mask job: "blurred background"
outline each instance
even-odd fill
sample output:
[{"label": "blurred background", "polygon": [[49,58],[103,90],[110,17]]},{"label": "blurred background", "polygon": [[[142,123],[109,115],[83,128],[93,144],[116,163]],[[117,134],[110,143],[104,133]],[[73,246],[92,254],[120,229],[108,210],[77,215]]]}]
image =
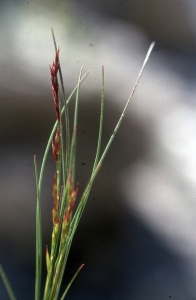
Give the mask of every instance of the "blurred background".
[{"label": "blurred background", "polygon": [[[55,119],[51,89],[49,67],[54,57],[54,50],[50,27],[53,27],[60,50],[60,57],[67,97],[76,85],[80,67],[84,65],[84,72],[91,68],[91,72],[81,88],[78,127],[77,179],[80,183],[80,194],[83,190],[92,168],[98,130],[101,88],[101,65],[105,65],[105,90],[106,98],[104,118],[103,146],[106,144],[130,94],[150,43],[157,42],[125,118],[94,185],[86,208],[72,246],[64,282],[65,286],[81,264],[86,264],[68,294],[67,299],[85,299],[99,300],[114,299],[162,300],[167,299],[186,300],[195,299],[196,295],[196,120],[195,84],[196,76],[196,1],[152,0],[103,0],[28,0],[2,0],[0,6],[0,186],[0,260],[9,278],[18,299],[34,299],[35,258],[35,213],[36,197],[33,158],[35,153],[40,166],[46,143]],[[43,250],[46,244],[50,245],[52,196],[52,182],[55,166],[51,153],[47,162],[42,194],[43,236]],[[0,299],[8,299],[4,286],[0,280]],[[70,114],[74,110],[70,103]]]}]

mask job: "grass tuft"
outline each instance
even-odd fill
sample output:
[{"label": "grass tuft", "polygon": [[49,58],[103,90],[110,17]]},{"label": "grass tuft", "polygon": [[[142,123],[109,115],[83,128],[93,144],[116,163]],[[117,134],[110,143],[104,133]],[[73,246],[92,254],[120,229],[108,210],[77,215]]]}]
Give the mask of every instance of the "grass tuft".
[{"label": "grass tuft", "polygon": [[[36,268],[35,291],[35,300],[40,300],[41,297],[44,300],[55,300],[59,299],[60,288],[74,234],[78,226],[89,196],[94,181],[100,169],[124,117],[150,55],[155,43],[151,44],[147,53],[135,84],[109,140],[102,154],[100,154],[102,136],[104,105],[104,66],[102,66],[102,82],[99,133],[98,132],[97,148],[91,175],[77,207],[74,214],[73,210],[78,192],[79,184],[75,182],[76,166],[77,130],[78,108],[80,87],[82,83],[88,75],[89,71],[82,77],[83,66],[79,72],[78,83],[66,100],[62,73],[59,56],[61,51],[57,47],[54,33],[52,28],[52,34],[55,50],[55,56],[50,68],[52,92],[56,121],[50,135],[45,151],[39,173],[37,167],[36,156],[34,156],[34,161],[36,185],[37,196],[36,215]],[[50,147],[52,150],[55,166],[54,177],[52,187],[53,202],[52,217],[53,226],[50,247],[46,246],[46,265],[47,273],[43,295],[41,295],[42,277],[42,232],[41,209],[41,197],[42,183],[46,162]],[[11,300],[16,300],[6,276],[0,264],[0,274]],[[69,103],[72,99],[75,94],[75,105],[74,118],[72,128],[72,135],[70,135]],[[60,299],[62,300],[66,297],[67,293],[73,282],[84,265],[81,265],[69,283]],[[61,86],[61,92],[59,86],[59,81]]]}]

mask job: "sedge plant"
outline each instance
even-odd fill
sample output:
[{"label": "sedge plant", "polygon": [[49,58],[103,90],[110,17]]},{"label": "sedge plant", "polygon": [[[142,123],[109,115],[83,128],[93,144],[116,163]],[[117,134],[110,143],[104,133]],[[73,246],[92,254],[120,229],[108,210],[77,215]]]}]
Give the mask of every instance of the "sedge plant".
[{"label": "sedge plant", "polygon": [[[100,154],[102,135],[104,104],[104,66],[102,66],[102,83],[99,130],[97,142],[97,147],[91,175],[77,207],[73,210],[78,192],[78,183],[75,182],[76,162],[77,121],[78,112],[79,90],[82,83],[88,75],[89,71],[82,77],[82,67],[79,74],[77,85],[66,100],[63,79],[59,57],[59,48],[57,48],[55,37],[52,29],[53,40],[55,48],[55,57],[50,68],[52,92],[56,117],[56,121],[50,135],[45,151],[39,173],[37,168],[36,155],[34,159],[37,197],[36,212],[36,267],[35,290],[35,300],[52,300],[64,300],[73,281],[84,265],[80,266],[61,296],[59,295],[63,276],[74,235],[78,226],[94,181],[106,155],[120,126],[147,62],[154,46],[154,41],[150,46],[132,91],[126,103],[122,113],[104,150],[102,154]],[[52,186],[53,202],[52,217],[53,225],[50,250],[46,245],[46,265],[47,273],[43,295],[41,294],[42,278],[42,235],[41,196],[42,184],[47,157],[51,147],[56,167]],[[16,300],[10,284],[0,263],[0,274],[11,300]],[[69,117],[69,102],[75,97],[74,121],[71,129]],[[61,86],[61,94],[58,87]],[[62,99],[59,98],[62,93]]]}]

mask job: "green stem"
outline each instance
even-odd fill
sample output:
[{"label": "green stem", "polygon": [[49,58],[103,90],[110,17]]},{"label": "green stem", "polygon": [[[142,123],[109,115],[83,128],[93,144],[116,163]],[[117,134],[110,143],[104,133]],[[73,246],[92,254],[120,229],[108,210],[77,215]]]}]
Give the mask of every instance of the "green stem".
[{"label": "green stem", "polygon": [[71,168],[72,176],[72,182],[74,187],[75,185],[75,178],[76,156],[76,145],[77,131],[77,127],[78,109],[79,91],[79,86],[80,88],[79,82],[81,81],[81,77],[83,68],[82,66],[79,75],[78,81],[78,85],[76,93],[76,98],[75,105],[74,116],[73,133],[72,139],[73,141],[73,148],[71,149],[72,159],[71,158],[71,154],[70,157]]},{"label": "green stem", "polygon": [[104,103],[104,67],[102,64],[102,86],[101,103],[101,107],[100,120],[99,133],[98,138],[97,149],[94,163],[93,170],[94,171],[97,165],[99,157],[101,145],[102,134],[103,122]]},{"label": "green stem", "polygon": [[37,196],[36,215],[36,272],[35,291],[35,300],[39,300],[40,299],[41,285],[42,264],[42,234],[41,217],[41,213],[40,196],[38,186],[38,174],[37,169],[36,156],[34,156],[34,162],[35,172],[36,184]]},{"label": "green stem", "polygon": [[61,298],[61,300],[64,300],[65,297],[73,282],[77,276],[78,274],[84,266],[84,264],[82,264],[74,275],[67,287],[63,294]]},{"label": "green stem", "polygon": [[4,284],[10,299],[11,300],[16,300],[15,296],[12,290],[11,286],[5,273],[0,263],[0,275]]},{"label": "green stem", "polygon": [[[153,41],[150,46],[143,63],[133,89],[127,101],[122,113],[110,138],[100,159],[98,165],[101,165],[111,145],[118,130],[121,124],[126,112],[132,98],[136,89],[142,74],[147,62],[155,44]],[[96,169],[95,170],[96,172]]]}]

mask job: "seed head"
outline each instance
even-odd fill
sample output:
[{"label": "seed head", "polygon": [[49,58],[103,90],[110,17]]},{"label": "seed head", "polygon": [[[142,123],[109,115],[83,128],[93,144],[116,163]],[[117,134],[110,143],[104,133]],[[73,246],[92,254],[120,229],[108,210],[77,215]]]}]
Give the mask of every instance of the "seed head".
[{"label": "seed head", "polygon": [[50,66],[51,81],[52,85],[52,91],[54,102],[54,106],[56,114],[56,117],[59,123],[60,123],[59,103],[58,94],[59,93],[58,88],[58,79],[57,75],[59,68],[59,47],[56,52],[55,59],[53,61],[52,66]]},{"label": "seed head", "polygon": [[57,190],[57,186],[56,171],[53,179],[53,207],[52,214],[53,224],[55,225],[57,224],[59,220],[58,211],[58,199]]},{"label": "seed head", "polygon": [[54,159],[57,164],[58,160],[58,156],[60,151],[60,128],[58,125],[55,136],[52,142],[52,151]]}]

